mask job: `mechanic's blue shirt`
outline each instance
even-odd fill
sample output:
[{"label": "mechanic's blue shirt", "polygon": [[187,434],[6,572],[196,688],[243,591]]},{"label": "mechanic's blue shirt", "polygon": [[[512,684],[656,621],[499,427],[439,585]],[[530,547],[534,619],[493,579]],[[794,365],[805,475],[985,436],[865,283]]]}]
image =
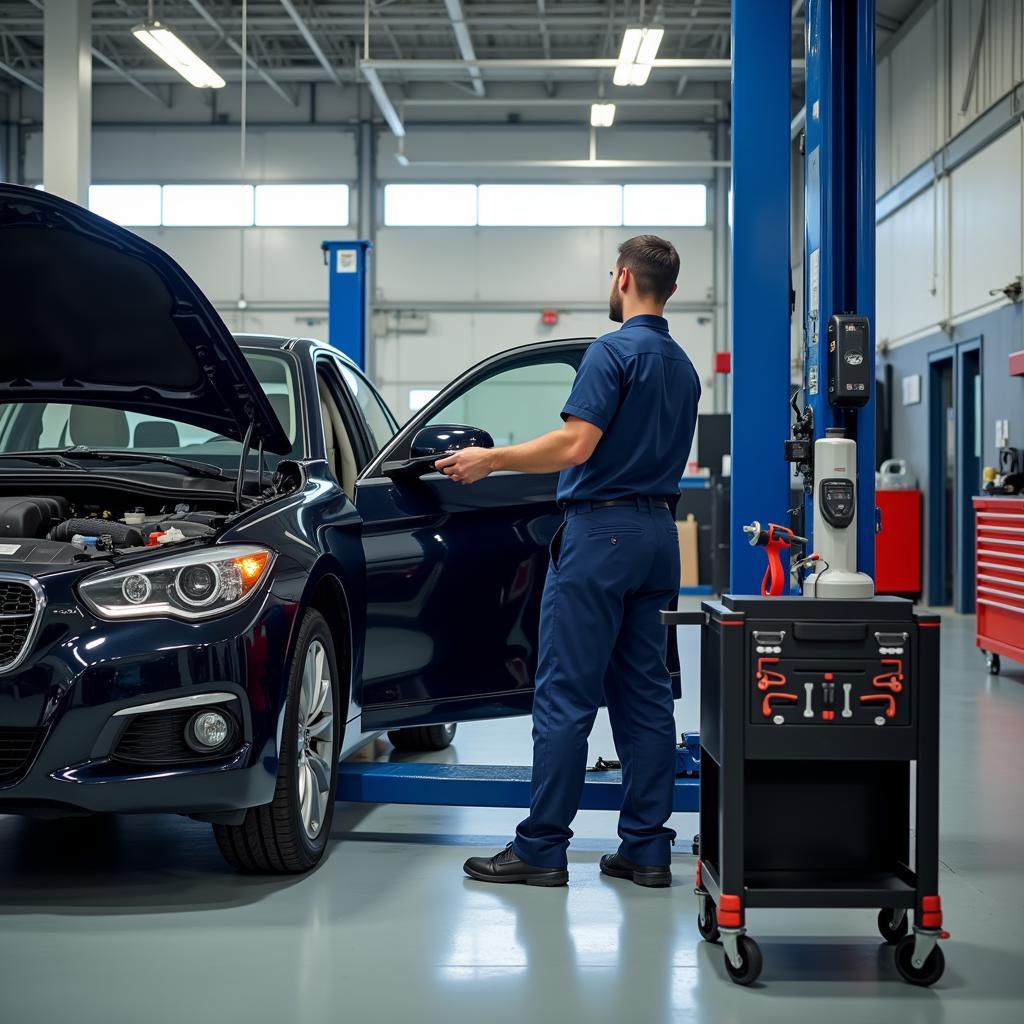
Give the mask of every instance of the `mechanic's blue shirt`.
[{"label": "mechanic's blue shirt", "polygon": [[595,340],[585,353],[569,397],[562,411],[563,420],[572,415],[600,427],[604,432],[592,456],[584,464],[561,471],[557,493],[559,501],[606,500],[632,496],[669,497],[675,495],[691,449],[701,388],[699,378],[690,360],[669,333],[667,320],[655,315],[637,315],[626,321],[619,330]]}]

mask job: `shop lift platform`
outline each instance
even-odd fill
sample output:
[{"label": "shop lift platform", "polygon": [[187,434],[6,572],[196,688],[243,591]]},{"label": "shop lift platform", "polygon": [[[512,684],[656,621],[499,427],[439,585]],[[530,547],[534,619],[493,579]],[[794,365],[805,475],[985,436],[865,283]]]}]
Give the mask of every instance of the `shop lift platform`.
[{"label": "shop lift platform", "polygon": [[[356,760],[339,764],[337,799],[355,802],[456,806],[527,808],[530,802],[531,770],[529,766],[463,765],[411,761],[389,762],[363,762]],[[697,734],[686,734],[677,751],[677,772],[673,808],[677,812],[697,812],[699,791],[698,771],[699,741]],[[621,805],[621,770],[611,768],[587,770],[580,810],[618,810]]]}]

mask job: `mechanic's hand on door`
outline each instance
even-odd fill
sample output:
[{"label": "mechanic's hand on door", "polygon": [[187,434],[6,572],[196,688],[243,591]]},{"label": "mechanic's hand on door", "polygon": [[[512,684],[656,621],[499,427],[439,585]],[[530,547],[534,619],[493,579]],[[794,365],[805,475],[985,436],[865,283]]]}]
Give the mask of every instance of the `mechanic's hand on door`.
[{"label": "mechanic's hand on door", "polygon": [[457,482],[464,484],[472,484],[484,478],[494,470],[494,450],[477,447],[468,447],[438,460],[434,463],[435,468]]}]

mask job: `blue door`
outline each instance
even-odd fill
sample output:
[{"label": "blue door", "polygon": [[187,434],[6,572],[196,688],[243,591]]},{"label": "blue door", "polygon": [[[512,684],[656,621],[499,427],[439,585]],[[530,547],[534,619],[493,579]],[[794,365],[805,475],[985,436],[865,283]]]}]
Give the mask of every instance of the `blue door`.
[{"label": "blue door", "polygon": [[489,358],[453,382],[420,411],[373,460],[357,481],[355,503],[362,518],[367,572],[367,627],[362,691],[363,727],[369,729],[529,713],[532,704],[540,598],[548,564],[548,547],[562,516],[555,502],[557,475],[495,474],[471,486],[461,485],[434,471],[419,478],[384,476],[383,464],[408,458],[416,432],[430,424],[459,423],[485,429],[499,446],[518,443],[560,426],[560,413],[588,341],[534,344]]}]

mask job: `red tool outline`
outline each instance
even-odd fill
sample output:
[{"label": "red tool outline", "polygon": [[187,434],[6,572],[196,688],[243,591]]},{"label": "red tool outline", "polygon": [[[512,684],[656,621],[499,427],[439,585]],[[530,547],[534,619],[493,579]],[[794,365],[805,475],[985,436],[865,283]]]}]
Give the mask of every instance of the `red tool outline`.
[{"label": "red tool outline", "polygon": [[758,689],[764,691],[773,686],[783,686],[787,684],[788,680],[784,674],[764,668],[765,664],[778,664],[779,659],[774,657],[770,658],[759,657],[755,677]]},{"label": "red tool outline", "polygon": [[873,687],[887,689],[894,694],[903,692],[902,680],[904,679],[902,659],[880,659],[881,665],[896,665],[895,670],[881,673],[873,678]]},{"label": "red tool outline", "polygon": [[762,702],[762,712],[763,716],[768,718],[772,717],[772,701],[787,702],[797,702],[800,698],[795,694],[772,692],[766,694]]},{"label": "red tool outline", "polygon": [[882,701],[887,701],[887,706],[884,713],[885,717],[891,719],[895,717],[896,713],[896,699],[891,693],[889,694],[867,694],[859,696],[859,701],[864,704]]}]

